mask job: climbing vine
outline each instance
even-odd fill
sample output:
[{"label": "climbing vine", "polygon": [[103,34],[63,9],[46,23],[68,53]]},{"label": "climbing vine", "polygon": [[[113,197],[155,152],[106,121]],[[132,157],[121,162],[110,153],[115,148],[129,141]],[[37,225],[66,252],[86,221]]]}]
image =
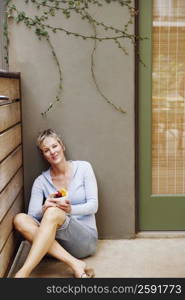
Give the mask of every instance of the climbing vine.
[{"label": "climbing vine", "polygon": [[[128,55],[128,52],[124,45],[124,40],[128,40],[135,46],[137,39],[144,39],[129,32],[129,25],[132,24],[137,13],[135,9],[132,5],[132,0],[70,0],[25,0],[24,2],[25,10],[19,10],[15,0],[7,0],[7,19],[12,18],[17,24],[21,23],[31,30],[33,30],[37,36],[39,40],[45,39],[47,42],[58,69],[59,79],[58,89],[54,100],[50,104],[48,108],[41,114],[45,116],[58,101],[62,101],[63,76],[61,63],[58,58],[54,47],[50,40],[51,33],[57,33],[62,32],[69,36],[71,36],[85,40],[93,40],[94,44],[92,48],[91,59],[91,72],[94,83],[97,90],[103,99],[115,109],[121,113],[125,113],[125,111],[122,107],[115,105],[102,91],[95,76],[95,61],[94,57],[96,51],[97,43],[111,41],[116,44],[118,50],[122,51],[124,55]],[[106,24],[100,20],[97,20],[91,13],[93,6],[102,7],[111,3],[112,2],[117,2],[122,9],[127,9],[129,13],[129,17],[127,21],[123,26],[123,28],[117,28],[109,24]],[[61,18],[64,17],[67,19],[72,18],[76,13],[84,22],[88,22],[92,27],[93,35],[88,35],[68,30],[62,26],[53,26],[50,22],[50,18],[55,18],[58,13],[61,13]],[[32,5],[38,13],[36,15],[32,16],[27,15],[25,7],[29,5]],[[9,43],[8,34],[7,21],[4,27],[4,34],[8,44]],[[99,35],[97,33],[97,27],[101,27],[103,34]],[[5,59],[8,61],[8,48],[6,45],[7,54]]]}]

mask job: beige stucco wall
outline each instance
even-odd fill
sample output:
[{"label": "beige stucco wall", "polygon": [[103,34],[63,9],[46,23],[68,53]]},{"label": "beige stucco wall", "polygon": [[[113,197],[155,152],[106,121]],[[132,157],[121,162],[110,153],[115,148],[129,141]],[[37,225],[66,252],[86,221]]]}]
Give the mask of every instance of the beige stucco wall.
[{"label": "beige stucco wall", "polygon": [[[92,164],[97,178],[99,189],[99,210],[97,214],[97,222],[100,238],[111,238],[116,239],[133,237],[135,230],[135,203],[134,180],[134,49],[130,43],[125,43],[130,55],[126,57],[111,41],[103,42],[98,45],[95,60],[95,68],[98,81],[104,93],[113,100],[116,105],[120,105],[128,112],[124,115],[114,109],[98,94],[91,76],[90,61],[93,45],[93,41],[84,41],[78,38],[68,37],[62,32],[52,36],[52,42],[56,49],[57,54],[62,65],[63,79],[63,103],[58,103],[54,110],[49,113],[47,117],[43,119],[41,115],[55,96],[58,80],[57,68],[45,41],[39,41],[35,35],[21,24],[17,25],[10,22],[9,26],[10,42],[10,71],[20,71],[22,79],[23,140],[24,150],[25,196],[26,204],[29,200],[30,190],[33,180],[42,170],[45,166],[35,146],[35,139],[39,130],[50,127],[54,128],[63,136],[67,150],[67,157],[74,160],[89,160]],[[95,15],[98,20],[99,15],[106,23],[122,28],[127,15],[126,10],[122,11],[116,2],[105,9],[98,8]],[[79,17],[69,21],[63,20],[64,27],[87,34],[92,34],[93,32],[89,24],[82,22]],[[16,3],[21,7],[23,0],[17,0]],[[61,20],[61,15],[56,18]]]}]

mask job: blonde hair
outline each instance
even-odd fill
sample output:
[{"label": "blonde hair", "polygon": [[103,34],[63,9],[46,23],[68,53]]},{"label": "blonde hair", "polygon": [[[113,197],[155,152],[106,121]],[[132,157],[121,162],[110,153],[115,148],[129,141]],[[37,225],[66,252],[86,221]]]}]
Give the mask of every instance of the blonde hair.
[{"label": "blonde hair", "polygon": [[38,148],[41,149],[41,146],[43,142],[46,137],[52,137],[56,139],[63,147],[65,149],[63,142],[61,138],[56,132],[55,130],[51,129],[46,129],[39,133],[39,135],[38,135],[36,143]]}]

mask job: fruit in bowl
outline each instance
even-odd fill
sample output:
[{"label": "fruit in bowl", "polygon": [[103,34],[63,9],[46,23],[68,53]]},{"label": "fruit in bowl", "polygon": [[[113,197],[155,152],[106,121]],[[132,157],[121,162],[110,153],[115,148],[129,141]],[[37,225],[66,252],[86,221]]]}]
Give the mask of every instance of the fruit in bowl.
[{"label": "fruit in bowl", "polygon": [[64,188],[63,188],[59,190],[54,194],[54,198],[63,198],[64,199],[65,197],[65,200],[68,196],[68,191]]}]

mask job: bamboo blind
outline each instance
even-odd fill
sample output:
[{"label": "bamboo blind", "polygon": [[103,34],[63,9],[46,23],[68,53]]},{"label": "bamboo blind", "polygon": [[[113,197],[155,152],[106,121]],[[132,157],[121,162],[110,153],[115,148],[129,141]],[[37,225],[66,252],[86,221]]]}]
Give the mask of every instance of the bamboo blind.
[{"label": "bamboo blind", "polygon": [[153,0],[153,18],[152,47],[153,51],[152,58],[152,145],[152,194],[185,194],[185,0]]}]

